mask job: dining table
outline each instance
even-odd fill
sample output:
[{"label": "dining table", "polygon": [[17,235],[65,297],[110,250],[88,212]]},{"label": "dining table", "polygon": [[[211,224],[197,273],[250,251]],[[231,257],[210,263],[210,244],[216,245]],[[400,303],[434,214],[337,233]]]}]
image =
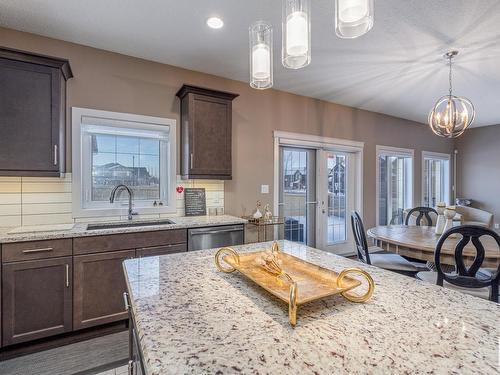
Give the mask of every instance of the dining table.
[{"label": "dining table", "polygon": [[[386,225],[388,226],[379,226],[368,229],[367,235],[375,240],[377,246],[387,251],[423,261],[434,262],[434,253],[441,235],[435,234],[435,227],[431,226]],[[480,239],[485,251],[485,256],[482,267],[489,268],[497,268],[500,262],[500,249],[494,238],[490,236],[482,236]],[[447,238],[442,247],[440,259],[441,263],[447,265],[455,265],[455,249],[462,236],[458,235],[454,237]],[[464,249],[463,253],[466,263],[472,263],[476,256],[476,250],[473,244],[469,242]]]}]

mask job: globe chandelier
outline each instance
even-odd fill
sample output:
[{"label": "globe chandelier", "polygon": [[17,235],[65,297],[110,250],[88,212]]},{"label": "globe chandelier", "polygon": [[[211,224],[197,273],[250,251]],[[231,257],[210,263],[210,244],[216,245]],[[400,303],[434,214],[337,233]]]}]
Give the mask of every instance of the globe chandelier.
[{"label": "globe chandelier", "polygon": [[459,52],[455,50],[446,53],[444,56],[448,61],[449,65],[449,94],[439,98],[430,112],[428,120],[431,129],[437,136],[448,138],[456,138],[463,134],[468,127],[473,123],[475,116],[475,110],[471,101],[466,98],[453,95],[452,78],[452,60]]}]

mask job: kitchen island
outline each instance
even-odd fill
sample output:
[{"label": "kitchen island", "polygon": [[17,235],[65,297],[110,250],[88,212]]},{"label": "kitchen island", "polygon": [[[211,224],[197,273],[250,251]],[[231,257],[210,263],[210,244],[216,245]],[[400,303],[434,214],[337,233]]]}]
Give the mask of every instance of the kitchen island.
[{"label": "kitchen island", "polygon": [[[302,306],[298,312],[296,328],[292,328],[288,320],[288,306],[236,272],[227,274],[218,271],[214,263],[215,249],[156,257],[125,260],[124,265],[139,356],[142,360],[144,372],[149,375],[191,373],[224,374],[329,374],[352,373],[358,374],[417,373],[498,373],[498,338],[500,334],[500,305],[370,266],[296,243],[279,241],[283,251],[308,261],[339,272],[346,267],[360,267],[370,273],[377,285],[372,299],[364,303],[356,304],[336,296]],[[239,253],[270,247],[271,242],[234,247]]]}]

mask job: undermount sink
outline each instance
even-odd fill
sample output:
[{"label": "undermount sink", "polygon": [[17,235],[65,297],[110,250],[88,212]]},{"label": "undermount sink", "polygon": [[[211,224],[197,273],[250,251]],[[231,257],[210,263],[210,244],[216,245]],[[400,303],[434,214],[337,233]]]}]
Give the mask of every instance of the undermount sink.
[{"label": "undermount sink", "polygon": [[175,224],[174,222],[168,219],[162,220],[149,221],[123,222],[110,223],[96,224],[87,224],[87,230],[98,230],[107,229],[122,228],[139,227],[154,226],[158,225]]}]

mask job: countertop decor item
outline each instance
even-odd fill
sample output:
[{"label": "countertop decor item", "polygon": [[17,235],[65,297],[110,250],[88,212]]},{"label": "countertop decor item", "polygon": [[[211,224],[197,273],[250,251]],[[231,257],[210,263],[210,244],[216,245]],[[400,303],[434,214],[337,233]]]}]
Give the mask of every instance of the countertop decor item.
[{"label": "countertop decor item", "polygon": [[261,202],[259,201],[257,201],[256,206],[256,208],[252,216],[255,219],[260,220],[262,217],[263,216],[260,210],[261,206]]},{"label": "countertop decor item", "polygon": [[429,115],[428,121],[432,130],[436,135],[447,138],[456,138],[463,134],[467,128],[471,125],[475,117],[475,110],[471,101],[466,98],[453,95],[452,90],[452,59],[458,55],[458,51],[454,50],[445,53],[444,58],[448,60],[449,66],[449,91],[448,95],[443,96],[437,100]]},{"label": "countertop decor item", "polygon": [[[308,262],[280,250],[278,242],[274,241],[270,250],[263,250],[241,254],[229,247],[224,247],[218,250],[215,256],[215,262],[218,269],[223,272],[230,273],[237,270],[245,276],[275,296],[289,305],[289,321],[292,326],[296,325],[296,315],[298,306],[333,295],[340,294],[351,302],[364,302],[372,297],[374,289],[374,281],[366,271],[356,268],[348,268],[339,273]],[[364,295],[352,294],[351,290],[361,285],[360,281],[348,275],[355,274],[363,277],[368,282],[368,289]]]}]

